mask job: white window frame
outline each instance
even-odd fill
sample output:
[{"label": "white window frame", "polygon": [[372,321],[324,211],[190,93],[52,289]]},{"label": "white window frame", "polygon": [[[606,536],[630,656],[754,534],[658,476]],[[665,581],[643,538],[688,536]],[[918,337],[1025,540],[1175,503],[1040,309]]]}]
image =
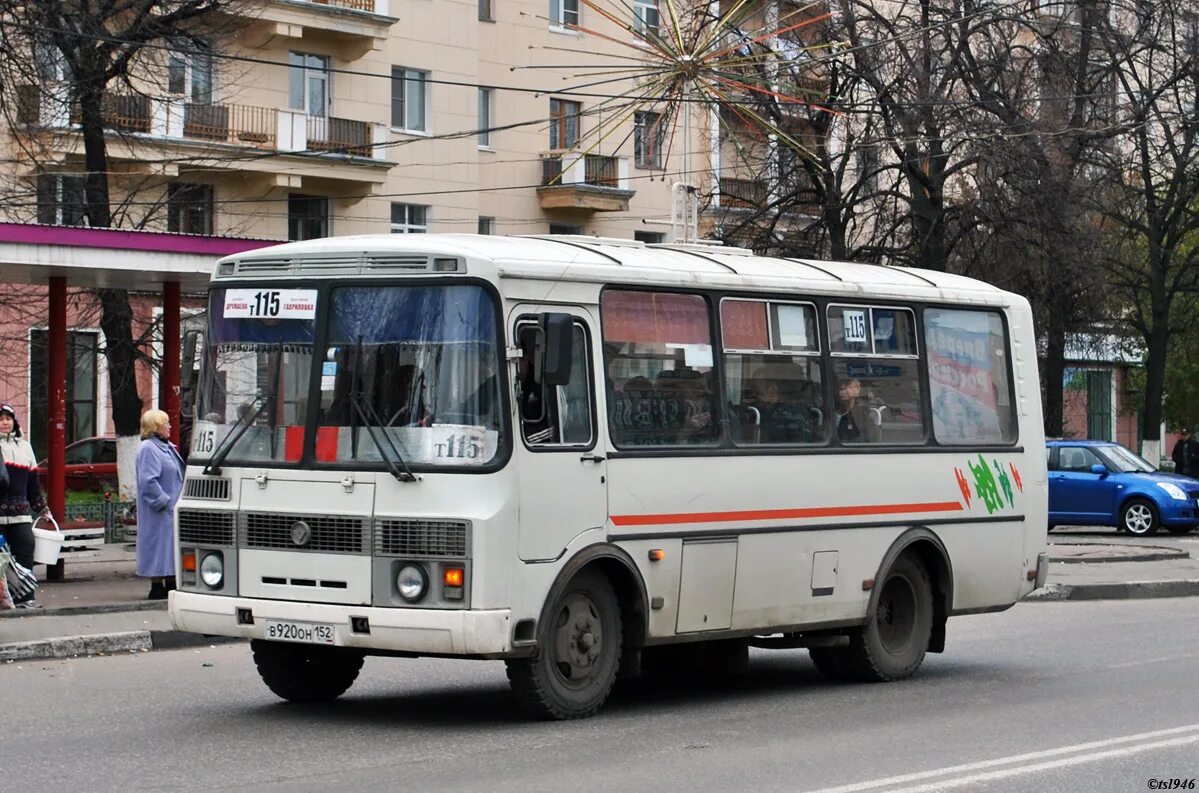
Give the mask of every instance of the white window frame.
[{"label": "white window frame", "polygon": [[492,133],[494,110],[494,89],[481,87],[477,89],[478,137],[478,148],[491,150],[493,148]]},{"label": "white window frame", "polygon": [[[649,111],[635,111],[634,116],[634,167],[646,169],[662,169],[662,148],[663,136],[662,132],[663,114]],[[647,146],[647,135],[651,136],[653,157],[649,159],[644,157]]]},{"label": "white window frame", "polygon": [[[390,119],[394,130],[411,133],[426,134],[430,133],[429,97],[428,80],[430,75],[429,71],[394,65],[392,69],[392,86]],[[398,100],[403,104],[402,125],[396,127],[396,100],[395,85],[398,80],[401,87],[401,95]],[[414,103],[411,95],[414,84],[419,86],[419,101]],[[414,107],[419,107],[419,117],[416,121],[418,125],[414,125],[412,115]]]},{"label": "white window frame", "polygon": [[[332,103],[332,80],[329,72],[330,57],[295,51],[289,51],[288,102],[289,109],[301,111],[310,116],[325,118],[329,117]],[[322,81],[324,85],[325,107],[316,109],[309,107],[310,90],[308,85],[313,81]],[[301,70],[303,77],[302,106],[292,106],[291,101],[291,79],[295,70]],[[294,55],[302,60],[300,64],[291,63]],[[310,64],[309,59],[313,60],[317,64]]]},{"label": "white window frame", "polygon": [[661,17],[658,5],[658,0],[633,0],[633,23],[632,27],[635,34],[645,37],[660,35],[661,27]]},{"label": "white window frame", "polygon": [[[217,93],[216,70],[216,60],[212,52],[203,53],[195,51],[189,52],[169,51],[167,58],[167,92],[173,96],[181,97],[185,103],[202,104],[215,104]],[[182,68],[182,90],[175,90],[171,83],[171,72],[176,63]],[[196,97],[196,88],[203,85],[201,80],[205,75],[204,70],[197,68],[202,61],[206,71],[207,83],[205,87],[207,92],[207,99]]]},{"label": "white window frame", "polygon": [[[391,214],[390,233],[397,234],[428,233],[430,207],[426,205],[419,205],[400,202],[392,202],[391,206],[392,216]],[[400,222],[395,221],[394,212],[396,207],[404,207],[404,220]],[[423,222],[414,222],[412,209],[421,209],[423,214]]]},{"label": "white window frame", "polygon": [[580,23],[581,17],[579,0],[550,0],[549,14],[551,27],[557,29],[573,32],[573,29],[567,26],[573,26],[577,27]]}]

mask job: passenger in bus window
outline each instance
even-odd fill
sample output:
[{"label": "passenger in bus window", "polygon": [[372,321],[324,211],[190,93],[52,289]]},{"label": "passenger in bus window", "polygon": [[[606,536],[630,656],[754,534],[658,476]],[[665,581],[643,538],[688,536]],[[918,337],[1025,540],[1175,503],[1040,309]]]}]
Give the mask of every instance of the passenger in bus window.
[{"label": "passenger in bus window", "polygon": [[880,434],[880,422],[875,412],[870,410],[861,400],[861,381],[853,377],[845,377],[840,380],[836,407],[837,423],[837,436],[840,441],[847,443],[878,443]]},{"label": "passenger in bus window", "polygon": [[665,438],[666,442],[682,444],[704,443],[713,439],[714,433],[711,398],[702,374],[693,368],[662,371],[655,383],[655,389],[660,398],[665,415],[665,427],[674,430],[674,436]]},{"label": "passenger in bus window", "polygon": [[752,381],[752,408],[758,416],[757,443],[812,443],[824,440],[823,413],[819,407],[819,389],[805,377],[801,366],[790,364],[773,364],[759,369]]}]

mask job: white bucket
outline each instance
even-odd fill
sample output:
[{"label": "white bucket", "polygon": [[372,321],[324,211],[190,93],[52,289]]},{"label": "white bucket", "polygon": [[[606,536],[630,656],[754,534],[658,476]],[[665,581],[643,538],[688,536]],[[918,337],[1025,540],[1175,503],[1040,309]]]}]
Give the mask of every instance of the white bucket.
[{"label": "white bucket", "polygon": [[[34,554],[34,562],[38,564],[53,565],[58,562],[60,550],[63,543],[63,537],[56,524],[54,530],[38,528],[34,525],[33,532],[35,541]],[[49,520],[54,523],[52,516]]]}]

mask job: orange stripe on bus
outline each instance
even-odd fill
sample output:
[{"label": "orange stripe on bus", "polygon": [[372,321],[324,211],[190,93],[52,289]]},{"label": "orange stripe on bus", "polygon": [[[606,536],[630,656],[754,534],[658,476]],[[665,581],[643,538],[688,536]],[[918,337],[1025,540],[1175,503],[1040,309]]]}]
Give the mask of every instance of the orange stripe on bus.
[{"label": "orange stripe on bus", "polygon": [[638,515],[615,515],[610,518],[616,526],[637,526],[791,519],[911,514],[925,512],[953,512],[962,510],[962,505],[955,501],[938,502],[843,506],[785,509]]}]

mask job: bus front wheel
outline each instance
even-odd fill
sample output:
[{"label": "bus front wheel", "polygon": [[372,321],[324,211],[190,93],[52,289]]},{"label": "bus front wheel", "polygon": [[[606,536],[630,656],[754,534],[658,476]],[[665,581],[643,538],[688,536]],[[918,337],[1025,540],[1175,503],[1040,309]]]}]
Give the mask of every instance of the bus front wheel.
[{"label": "bus front wheel", "polygon": [[508,660],[507,675],[516,700],[526,712],[538,718],[569,719],[589,716],[597,712],[611,691],[619,666],[621,651],[621,614],[615,593],[607,578],[595,571],[587,571],[573,578],[557,597],[540,632],[537,653],[533,658]]},{"label": "bus front wheel", "polygon": [[343,648],[276,642],[252,639],[251,646],[254,662],[263,681],[272,692],[283,699],[294,702],[316,702],[333,700],[348,690],[356,679],[365,659],[361,652]]},{"label": "bus front wheel", "polygon": [[927,651],[933,626],[933,595],[928,573],[920,561],[911,556],[901,556],[893,564],[883,579],[875,608],[866,626],[851,636],[848,647],[838,648],[841,662],[839,672],[850,678],[868,682],[894,681],[908,677],[919,668]]}]

